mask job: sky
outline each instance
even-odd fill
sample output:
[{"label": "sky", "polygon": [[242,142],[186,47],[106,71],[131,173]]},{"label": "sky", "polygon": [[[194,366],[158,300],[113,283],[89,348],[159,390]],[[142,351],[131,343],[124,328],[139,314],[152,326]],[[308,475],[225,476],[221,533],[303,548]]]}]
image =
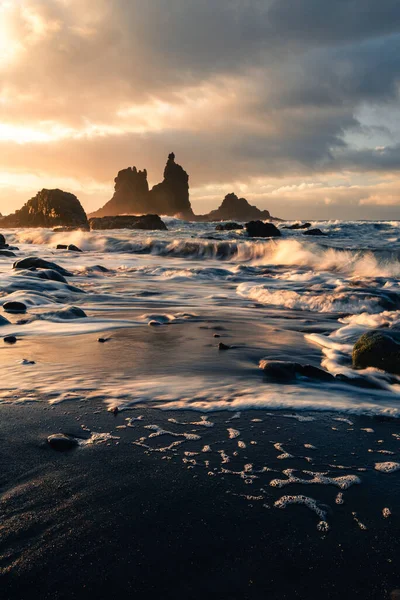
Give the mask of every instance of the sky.
[{"label": "sky", "polygon": [[194,211],[201,214],[217,207],[230,191],[285,219],[400,219],[400,4],[398,0],[103,0],[0,0],[0,210],[4,215],[17,209],[40,189],[57,187],[76,194],[88,212],[102,206],[113,194],[114,178],[119,170],[134,165],[148,170],[150,186],[160,182],[168,153],[174,150],[176,159],[190,175],[191,200]]}]

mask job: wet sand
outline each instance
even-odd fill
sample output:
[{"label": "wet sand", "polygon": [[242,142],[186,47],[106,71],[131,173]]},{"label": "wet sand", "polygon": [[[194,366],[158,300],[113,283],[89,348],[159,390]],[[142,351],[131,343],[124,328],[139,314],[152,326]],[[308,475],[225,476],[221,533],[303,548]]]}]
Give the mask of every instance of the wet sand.
[{"label": "wet sand", "polygon": [[[0,581],[3,599],[30,598],[33,589],[39,590],[40,598],[108,598],[128,594],[137,598],[162,597],[275,599],[290,598],[389,598],[390,591],[400,587],[399,542],[400,471],[386,474],[374,470],[375,462],[398,461],[399,421],[325,413],[249,411],[238,414],[225,411],[210,413],[204,419],[195,411],[160,411],[141,406],[114,415],[105,411],[103,402],[73,401],[51,406],[45,403],[0,406],[1,500]],[[345,490],[334,484],[291,484],[281,488],[270,485],[272,480],[286,478],[282,470],[297,469],[295,476],[311,479],[304,471],[323,472],[332,478],[353,475],[361,480]],[[116,437],[81,446],[63,454],[48,447],[47,435],[61,431],[86,440],[96,431]],[[310,496],[326,514],[329,532],[318,531],[319,517],[306,506],[297,505],[279,509],[274,505],[284,494]],[[177,441],[183,441],[169,450],[155,451]],[[152,437],[159,427],[171,433]],[[381,510],[389,507],[391,515],[385,519]],[[335,503],[339,492],[343,493],[343,504]],[[283,459],[281,449],[292,456]],[[208,444],[212,452],[202,452]]]}]

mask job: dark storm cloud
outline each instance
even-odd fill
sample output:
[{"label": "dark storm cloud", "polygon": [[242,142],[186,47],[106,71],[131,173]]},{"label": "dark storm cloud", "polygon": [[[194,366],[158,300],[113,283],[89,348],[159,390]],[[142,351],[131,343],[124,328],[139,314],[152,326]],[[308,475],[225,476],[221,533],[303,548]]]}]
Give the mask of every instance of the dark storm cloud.
[{"label": "dark storm cloud", "polygon": [[[71,134],[47,144],[1,144],[2,168],[12,171],[33,170],[72,177],[91,177],[100,182],[112,181],[116,169],[132,164],[147,166],[157,181],[166,153],[175,148],[196,183],[237,181],[259,176],[306,176],[340,170],[357,172],[399,170],[399,152],[396,135],[390,148],[375,150],[382,132],[376,124],[360,122],[359,109],[371,105],[384,113],[386,106],[396,107],[400,73],[400,6],[397,0],[330,0],[137,0],[21,0],[10,5],[7,15],[9,31],[18,43],[15,59],[0,65],[1,116],[6,124],[35,128],[45,121],[71,128]],[[160,100],[184,112],[185,118],[168,123],[168,111],[157,128],[130,130],[142,116],[121,116],[121,111]],[[97,124],[101,136],[76,135],[89,124]],[[364,136],[365,143],[352,144],[353,135]],[[211,88],[211,100],[204,102]]]}]

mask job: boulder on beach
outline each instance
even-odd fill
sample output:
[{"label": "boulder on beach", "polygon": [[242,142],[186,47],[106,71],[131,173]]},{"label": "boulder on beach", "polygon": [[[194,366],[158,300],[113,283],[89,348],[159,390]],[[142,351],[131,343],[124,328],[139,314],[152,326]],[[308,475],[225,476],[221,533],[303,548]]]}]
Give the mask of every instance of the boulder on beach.
[{"label": "boulder on beach", "polygon": [[48,269],[56,271],[62,275],[67,276],[71,276],[72,274],[62,267],[57,264],[50,261],[45,260],[38,257],[27,257],[14,262],[13,267],[15,269],[32,269],[30,268],[39,269]]},{"label": "boulder on beach", "polygon": [[250,237],[277,237],[281,236],[281,232],[279,230],[274,224],[270,223],[265,223],[262,221],[258,220],[256,221],[251,221],[245,224],[246,231]]},{"label": "boulder on beach", "polygon": [[47,437],[47,441],[50,447],[55,450],[60,451],[67,451],[72,449],[78,446],[78,443],[76,439],[68,435],[61,433],[53,434]]},{"label": "boulder on beach", "polygon": [[91,218],[89,221],[91,230],[120,229],[130,229],[153,230],[168,230],[165,224],[157,214],[146,214],[148,215],[136,216],[131,215],[129,216],[115,216],[109,217]]},{"label": "boulder on beach", "polygon": [[229,222],[225,223],[217,224],[216,229],[218,231],[225,231],[240,230],[244,228],[244,226],[235,222]]},{"label": "boulder on beach", "polygon": [[77,197],[71,193],[65,192],[59,189],[42,189],[37,195],[26,203],[23,207],[12,214],[0,219],[0,225],[3,227],[53,227],[57,225],[84,229],[89,230],[87,217],[85,212]]},{"label": "boulder on beach", "polygon": [[4,249],[0,249],[0,256],[11,257],[16,257],[16,255],[13,251]]},{"label": "boulder on beach", "polygon": [[296,379],[299,376],[324,381],[332,381],[336,378],[326,371],[309,364],[303,365],[299,363],[290,361],[262,359],[259,365],[265,374],[272,379],[280,381],[288,381]]},{"label": "boulder on beach", "polygon": [[369,367],[373,367],[391,373],[400,375],[400,334],[396,333],[391,334],[380,330],[373,330],[365,333],[358,339],[353,348],[352,359],[354,369],[364,369]]},{"label": "boulder on beach", "polygon": [[47,313],[43,313],[39,318],[48,319],[53,319],[70,320],[83,318],[87,318],[86,313],[80,308],[76,306],[68,306],[59,310]]},{"label": "boulder on beach", "polygon": [[320,230],[322,229],[316,228],[314,229],[309,229],[303,232],[303,235],[314,236],[323,236],[328,235]]},{"label": "boulder on beach", "polygon": [[68,283],[64,276],[58,272],[52,269],[45,269],[39,268],[41,269],[30,268],[32,269],[22,269],[19,271],[19,275],[23,275],[25,276],[32,277],[65,283]]},{"label": "boulder on beach", "polygon": [[25,304],[21,302],[17,301],[6,301],[3,305],[3,309],[7,312],[14,313],[18,314],[25,313],[27,308]]}]

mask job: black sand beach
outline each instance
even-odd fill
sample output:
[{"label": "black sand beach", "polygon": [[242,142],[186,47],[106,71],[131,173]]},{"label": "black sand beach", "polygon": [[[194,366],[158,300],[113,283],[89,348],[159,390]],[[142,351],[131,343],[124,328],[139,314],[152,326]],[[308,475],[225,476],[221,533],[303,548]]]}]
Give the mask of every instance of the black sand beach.
[{"label": "black sand beach", "polygon": [[[307,413],[250,411],[237,415],[225,411],[207,415],[213,427],[192,424],[201,421],[199,414],[191,411],[158,411],[142,407],[113,415],[94,403],[67,403],[51,406],[39,403],[0,406],[1,498],[1,597],[13,600],[34,596],[46,599],[111,598],[127,593],[138,598],[158,597],[267,598],[389,598],[390,592],[399,587],[399,524],[400,487],[397,475],[377,472],[373,463],[391,459],[377,451],[398,452],[398,421],[351,416],[352,426],[336,413]],[[354,475],[361,480],[344,491],[334,485],[294,484],[279,489],[268,484],[275,478],[285,479],[282,469],[297,469],[295,476],[311,479],[301,471],[326,472],[331,477]],[[196,440],[187,439],[173,450],[153,451],[131,443],[152,432],[145,425],[157,425],[173,433],[189,432],[201,437]],[[69,452],[58,452],[47,446],[47,436],[60,430],[78,438],[89,438],[92,432],[107,432],[115,438],[80,446]],[[304,494],[313,498],[326,513],[330,531],[317,530],[319,517],[306,506],[273,507],[275,502],[286,494]],[[146,441],[151,448],[159,448],[179,439],[166,434]],[[282,459],[273,443],[279,443],[292,457]],[[248,473],[252,480],[240,474],[246,464],[252,465]],[[344,504],[335,504],[335,499],[342,490]],[[392,514],[384,519],[382,509],[389,508]],[[119,428],[140,415],[142,420],[132,420],[131,427]],[[201,452],[206,444],[212,447],[211,453]],[[241,433],[232,439],[228,428]],[[238,440],[245,442],[246,448],[238,448]]]}]

